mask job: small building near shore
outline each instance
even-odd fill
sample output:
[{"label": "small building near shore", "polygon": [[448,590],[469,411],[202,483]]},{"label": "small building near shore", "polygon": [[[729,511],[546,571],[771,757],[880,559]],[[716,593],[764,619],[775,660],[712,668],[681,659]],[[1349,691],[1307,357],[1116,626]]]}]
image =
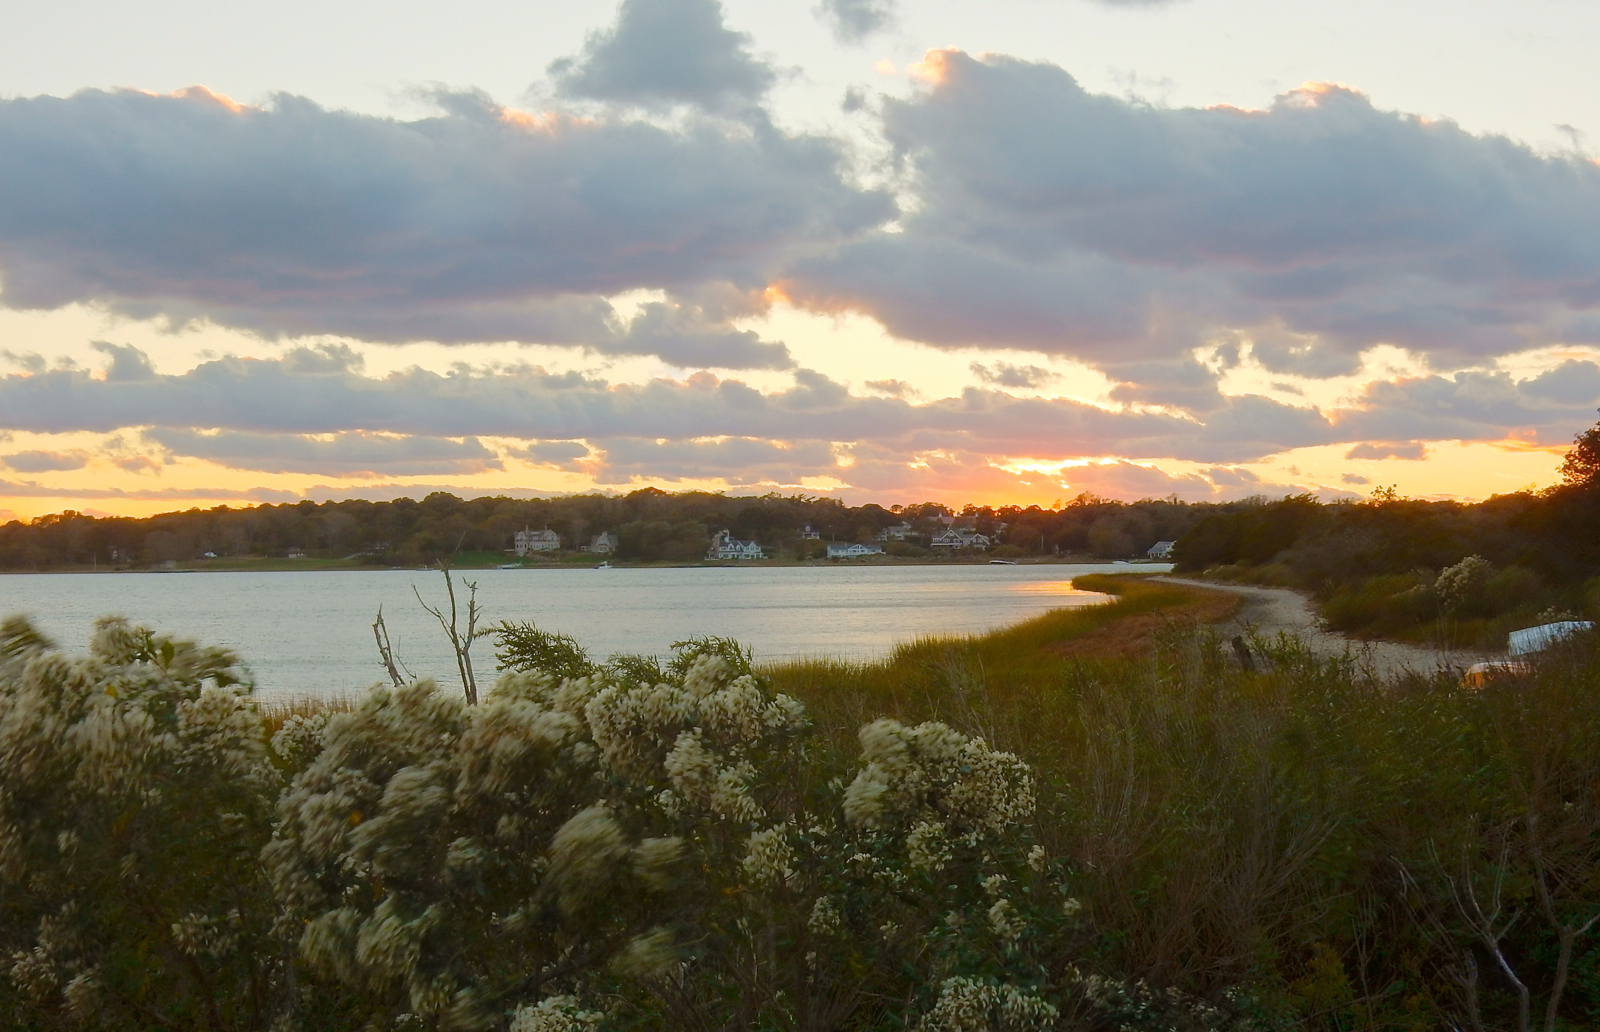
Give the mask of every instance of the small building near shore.
[{"label": "small building near shore", "polygon": [[594,537],[589,544],[582,547],[582,551],[598,554],[611,554],[616,550],[618,543],[617,535],[609,531],[604,531]]},{"label": "small building near shore", "polygon": [[518,557],[523,557],[531,553],[560,550],[561,546],[560,535],[546,527],[536,532],[526,528],[516,533],[514,541],[514,551]]},{"label": "small building near shore", "polygon": [[972,530],[951,526],[932,537],[929,542],[929,547],[937,549],[946,549],[951,551],[962,549],[986,550],[991,542],[987,536]]},{"label": "small building near shore", "polygon": [[828,543],[825,556],[830,559],[856,558],[871,555],[882,554],[884,550],[882,546],[873,544],[852,543],[848,544],[838,543]]},{"label": "small building near shore", "polygon": [[758,542],[734,539],[728,530],[721,530],[714,536],[706,557],[711,560],[746,560],[767,558]]},{"label": "small building near shore", "polygon": [[1150,559],[1165,560],[1172,558],[1175,541],[1158,541],[1147,550],[1147,555]]}]

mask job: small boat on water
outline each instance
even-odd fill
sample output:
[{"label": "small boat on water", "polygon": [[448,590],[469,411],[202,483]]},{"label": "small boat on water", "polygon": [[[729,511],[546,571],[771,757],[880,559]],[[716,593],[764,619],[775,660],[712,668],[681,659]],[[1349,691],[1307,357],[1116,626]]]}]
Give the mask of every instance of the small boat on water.
[{"label": "small boat on water", "polygon": [[1016,565],[1016,563],[1012,561],[1003,559],[992,559],[988,561],[990,565]]},{"label": "small boat on water", "polygon": [[604,561],[594,569],[601,570],[608,570],[613,568],[609,561]]},{"label": "small boat on water", "polygon": [[506,563],[504,564],[499,564],[498,568],[504,570],[519,569],[523,568],[522,563]]}]

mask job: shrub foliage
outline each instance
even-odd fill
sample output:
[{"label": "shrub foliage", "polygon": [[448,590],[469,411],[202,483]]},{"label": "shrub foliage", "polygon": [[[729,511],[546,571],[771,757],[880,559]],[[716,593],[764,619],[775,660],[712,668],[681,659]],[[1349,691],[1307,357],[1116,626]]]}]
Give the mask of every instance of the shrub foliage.
[{"label": "shrub foliage", "polygon": [[112,620],[101,623],[85,656],[70,656],[15,619],[0,636],[0,1023],[20,1029],[435,1029],[591,1032],[628,1029],[915,1030],[922,1032],[1263,1028],[1583,1027],[1600,1003],[1593,925],[1600,910],[1600,660],[1577,645],[1527,677],[1468,692],[1441,678],[1380,684],[1350,662],[1318,663],[1287,642],[1256,642],[1267,670],[1246,673],[1205,636],[1174,629],[1142,659],[1103,665],[1038,650],[1064,616],[982,640],[918,643],[884,664],[757,670],[737,643],[710,637],[680,643],[669,663],[588,658],[519,624],[501,639],[504,673],[477,706],[427,681],[375,689],[354,705],[282,716],[258,709],[234,657]]}]

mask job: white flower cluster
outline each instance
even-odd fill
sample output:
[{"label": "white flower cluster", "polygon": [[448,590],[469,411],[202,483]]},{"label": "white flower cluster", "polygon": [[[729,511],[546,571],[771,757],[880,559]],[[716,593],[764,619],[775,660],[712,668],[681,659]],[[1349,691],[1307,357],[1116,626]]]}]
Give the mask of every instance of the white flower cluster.
[{"label": "white flower cluster", "polygon": [[1494,569],[1492,563],[1477,555],[1469,555],[1455,564],[1440,571],[1434,582],[1434,589],[1443,608],[1448,612],[1453,612],[1482,598]]},{"label": "white flower cluster", "polygon": [[1044,1032],[1053,1026],[1059,1013],[1056,1007],[1037,995],[1008,985],[992,985],[962,976],[943,980],[936,1003],[915,1025],[916,1032]]},{"label": "white flower cluster", "polygon": [[1097,975],[1083,975],[1075,969],[1068,969],[1068,982],[1074,982],[1091,1006],[1116,1020],[1123,1027],[1157,1027],[1199,1032],[1222,1032],[1226,1029],[1237,1031],[1254,1027],[1254,1023],[1242,1024],[1233,1021],[1219,1009],[1202,1000],[1187,996],[1175,988],[1154,989],[1143,980],[1129,982]]},{"label": "white flower cluster", "polygon": [[796,874],[792,866],[794,855],[786,826],[780,825],[754,832],[747,839],[746,854],[742,862],[743,869],[754,883],[760,885],[772,885],[790,881]]},{"label": "white flower cluster", "polygon": [[916,835],[922,864],[932,869],[941,855],[931,842],[936,827],[953,837],[998,833],[1033,814],[1035,805],[1031,769],[1014,754],[995,751],[983,739],[970,739],[942,723],[930,722],[908,727],[893,719],[879,719],[859,731],[865,765],[845,791],[844,806],[847,819],[857,826],[885,830],[911,828]]},{"label": "white flower cluster", "polygon": [[785,695],[766,696],[752,675],[735,676],[726,659],[706,652],[692,660],[681,684],[606,685],[589,700],[584,711],[593,739],[611,770],[636,783],[652,783],[664,777],[672,786],[661,802],[671,811],[687,804],[743,824],[761,819],[764,811],[752,793],[757,770],[750,757],[773,739],[788,738],[807,724],[804,707]]},{"label": "white flower cluster", "polygon": [[518,1009],[507,1032],[596,1032],[605,1018],[603,1013],[582,1008],[575,997],[567,995],[548,997],[534,1005]]}]

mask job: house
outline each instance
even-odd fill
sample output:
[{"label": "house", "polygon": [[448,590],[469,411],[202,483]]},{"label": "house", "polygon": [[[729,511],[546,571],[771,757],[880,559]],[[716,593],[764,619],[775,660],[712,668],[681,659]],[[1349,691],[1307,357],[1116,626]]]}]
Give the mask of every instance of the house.
[{"label": "house", "polygon": [[594,537],[590,543],[582,547],[582,551],[598,554],[611,554],[616,550],[618,543],[617,535],[608,531],[604,531]]},{"label": "house", "polygon": [[526,528],[516,533],[514,543],[514,550],[517,556],[522,557],[532,552],[556,551],[561,548],[560,536],[546,527],[536,532]]},{"label": "house", "polygon": [[854,543],[848,544],[828,543],[825,556],[830,559],[852,558],[883,553],[883,549],[881,545]]},{"label": "house", "polygon": [[1158,541],[1147,550],[1147,555],[1150,559],[1161,560],[1172,559],[1175,541]]},{"label": "house", "polygon": [[820,533],[809,523],[802,527],[800,534],[801,540],[820,540]]},{"label": "house", "polygon": [[911,524],[904,522],[884,528],[877,533],[876,539],[882,541],[905,541],[907,537],[913,533]]},{"label": "house", "polygon": [[714,535],[706,557],[711,560],[733,560],[762,559],[766,558],[759,544],[753,541],[735,540],[727,530],[723,530]]},{"label": "house", "polygon": [[953,550],[967,548],[986,550],[991,542],[987,536],[972,530],[949,526],[931,538],[929,544],[933,548],[941,548]]}]

